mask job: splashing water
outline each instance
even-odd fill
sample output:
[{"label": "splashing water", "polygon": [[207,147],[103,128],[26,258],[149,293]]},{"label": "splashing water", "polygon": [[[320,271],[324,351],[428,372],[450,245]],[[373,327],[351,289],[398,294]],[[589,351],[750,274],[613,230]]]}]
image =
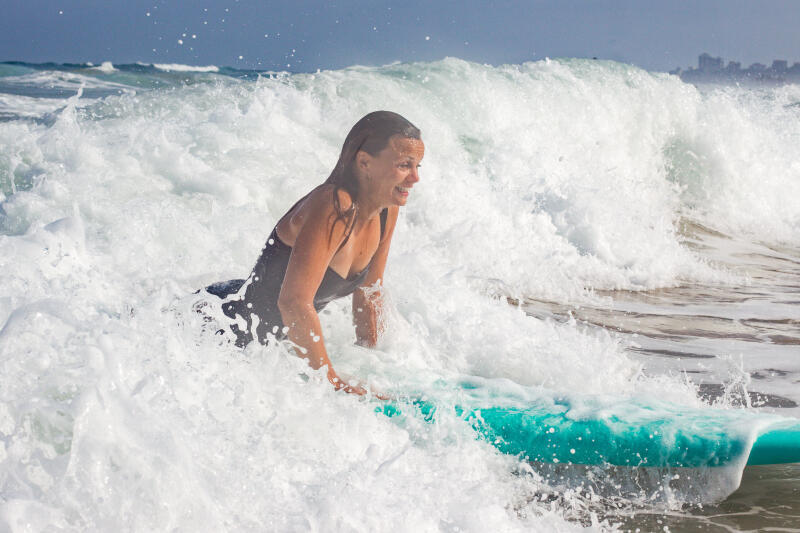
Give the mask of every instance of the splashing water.
[{"label": "splashing water", "polygon": [[[421,127],[427,149],[421,177],[399,219],[385,279],[390,301],[386,335],[376,351],[355,347],[347,302],[336,302],[323,312],[324,338],[337,368],[382,390],[402,390],[455,374],[507,380],[539,390],[665,400],[682,406],[703,406],[694,385],[675,372],[653,372],[648,361],[630,357],[629,339],[607,327],[590,327],[574,311],[625,292],[693,285],[724,287],[752,283],[747,274],[687,241],[681,220],[748,241],[797,249],[800,226],[800,87],[696,89],[673,78],[610,62],[563,60],[494,67],[448,59],[438,62],[299,74],[260,75],[210,67],[201,72],[136,65],[96,69],[0,65],[0,460],[0,517],[9,529],[154,530],[168,529],[383,530],[393,523],[410,530],[574,530],[612,526],[612,508],[648,505],[661,511],[718,500],[737,488],[742,468],[686,474],[574,469],[528,464],[476,438],[468,423],[454,415],[430,424],[412,420],[400,426],[352,397],[337,393],[282,346],[234,348],[204,329],[192,291],[210,283],[247,274],[273,224],[298,197],[325,179],[349,127],[369,110],[392,109]],[[548,316],[508,301],[562,306]],[[776,368],[795,369],[788,353],[777,353]]]}]

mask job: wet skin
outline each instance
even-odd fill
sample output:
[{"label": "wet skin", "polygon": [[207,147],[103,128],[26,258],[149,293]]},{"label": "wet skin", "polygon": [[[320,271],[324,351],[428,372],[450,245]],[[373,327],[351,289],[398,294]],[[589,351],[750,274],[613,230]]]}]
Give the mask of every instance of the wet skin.
[{"label": "wet skin", "polygon": [[[307,359],[313,368],[328,367],[328,378],[335,387],[355,394],[366,394],[364,387],[344,383],[334,371],[322,338],[319,318],[313,306],[313,298],[328,267],[344,278],[357,274],[369,265],[370,269],[363,283],[353,294],[353,314],[358,344],[373,346],[378,338],[378,318],[382,304],[381,286],[390,244],[400,207],[405,205],[412,189],[420,179],[418,171],[424,152],[422,140],[393,136],[381,151],[373,156],[361,150],[355,155],[354,168],[359,185],[356,221],[344,245],[340,247],[347,234],[345,224],[337,223],[333,195],[337,193],[340,207],[346,211],[353,205],[350,196],[345,190],[335,191],[332,185],[321,185],[279,222],[277,229],[279,238],[293,249],[277,303],[284,323],[289,326],[288,338],[297,345],[299,354]],[[385,208],[389,208],[385,233],[381,239],[379,213]]]}]

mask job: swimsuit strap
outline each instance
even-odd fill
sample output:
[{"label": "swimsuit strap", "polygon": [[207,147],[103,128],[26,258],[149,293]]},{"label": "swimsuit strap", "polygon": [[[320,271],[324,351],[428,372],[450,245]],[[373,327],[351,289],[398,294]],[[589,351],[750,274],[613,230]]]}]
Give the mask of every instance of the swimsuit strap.
[{"label": "swimsuit strap", "polygon": [[385,227],[387,222],[388,212],[388,208],[385,208],[381,211],[380,216],[381,229],[380,232],[380,240],[382,241],[384,234]]}]

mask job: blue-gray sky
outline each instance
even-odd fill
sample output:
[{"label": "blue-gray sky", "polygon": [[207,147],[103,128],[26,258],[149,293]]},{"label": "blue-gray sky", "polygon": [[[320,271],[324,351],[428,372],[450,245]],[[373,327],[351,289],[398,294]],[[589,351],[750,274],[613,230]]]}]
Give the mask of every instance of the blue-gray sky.
[{"label": "blue-gray sky", "polygon": [[651,70],[667,70],[696,64],[697,55],[703,51],[748,65],[754,62],[769,63],[773,58],[800,61],[800,1],[709,0],[705,1],[558,0],[534,1],[421,0],[391,1],[383,0],[316,2],[301,0],[192,0],[6,0],[0,19],[0,61],[55,62],[174,63],[304,71],[342,67],[357,64],[377,65],[397,61],[427,61],[449,56],[493,64],[522,62],[550,57],[595,57],[633,63]]}]

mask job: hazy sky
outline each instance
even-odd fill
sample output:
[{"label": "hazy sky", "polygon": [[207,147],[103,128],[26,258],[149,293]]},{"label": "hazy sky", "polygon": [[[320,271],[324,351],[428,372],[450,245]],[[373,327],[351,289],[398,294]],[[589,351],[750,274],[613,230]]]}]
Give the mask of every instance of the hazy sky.
[{"label": "hazy sky", "polygon": [[595,57],[633,63],[652,70],[667,70],[696,64],[697,55],[703,51],[747,64],[757,61],[768,64],[774,58],[800,62],[800,1],[715,0],[711,1],[548,0],[542,1],[409,0],[401,2],[377,0],[331,2],[232,0],[4,0],[0,25],[0,60],[71,62],[176,63],[306,71],[360,64],[383,64],[395,61],[428,61],[450,56],[487,63],[516,63],[548,57]]}]

